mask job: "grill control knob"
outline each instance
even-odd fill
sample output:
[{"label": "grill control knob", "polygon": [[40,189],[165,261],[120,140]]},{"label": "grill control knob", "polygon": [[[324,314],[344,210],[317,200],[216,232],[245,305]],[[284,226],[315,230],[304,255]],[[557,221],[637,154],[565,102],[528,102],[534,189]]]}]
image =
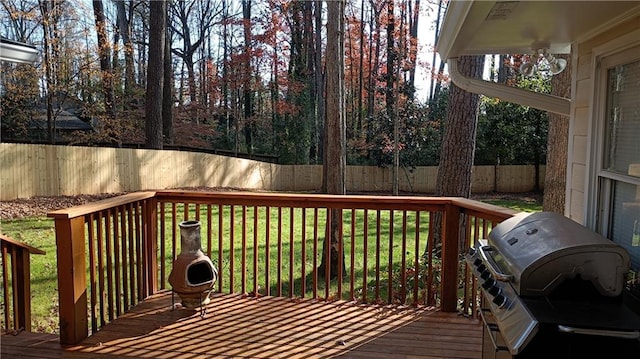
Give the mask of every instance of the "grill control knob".
[{"label": "grill control knob", "polygon": [[470,256],[474,256],[476,254],[476,250],[473,248],[469,248],[468,255]]},{"label": "grill control knob", "polygon": [[496,284],[496,281],[492,278],[488,278],[484,283],[483,281],[482,288],[484,288],[486,290],[492,287]]},{"label": "grill control knob", "polygon": [[478,258],[476,258],[473,263],[473,265],[477,267],[482,264],[482,260]]},{"label": "grill control knob", "polygon": [[499,308],[503,308],[506,304],[507,303],[507,299],[504,295],[500,294],[498,294],[492,299],[493,303],[497,305]]},{"label": "grill control knob", "polygon": [[485,280],[491,277],[491,273],[487,270],[485,270],[481,272],[480,277],[481,279]]},{"label": "grill control knob", "polygon": [[[495,297],[502,296],[501,294],[501,290],[498,286],[494,285],[488,288],[488,290],[489,294]],[[495,298],[494,297],[494,302],[495,300]]]}]

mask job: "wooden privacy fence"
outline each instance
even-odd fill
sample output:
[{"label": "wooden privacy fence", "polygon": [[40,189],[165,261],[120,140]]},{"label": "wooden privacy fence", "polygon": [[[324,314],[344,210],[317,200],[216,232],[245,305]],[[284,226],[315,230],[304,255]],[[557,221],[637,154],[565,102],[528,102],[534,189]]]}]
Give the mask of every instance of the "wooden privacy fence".
[{"label": "wooden privacy fence", "polygon": [[[147,190],[193,187],[227,187],[274,191],[317,191],[321,188],[322,176],[322,167],[318,165],[281,165],[211,154],[165,150],[156,150],[0,143],[0,200],[10,200],[28,197],[129,192]],[[474,166],[472,176],[472,193],[492,192],[527,192],[535,190],[536,166]],[[347,166],[346,183],[348,192],[390,192],[392,188],[392,169],[372,166]],[[399,187],[402,192],[423,193],[434,193],[438,167],[419,167],[414,169],[400,169]],[[543,183],[545,167],[541,166],[539,175],[540,189]]]},{"label": "wooden privacy fence", "polygon": [[[196,219],[201,222],[202,249],[218,267],[219,275],[215,290],[224,293],[239,293],[249,296],[283,296],[293,298],[358,301],[363,303],[440,306],[445,311],[461,310],[473,314],[477,300],[477,286],[460,257],[474,241],[486,235],[492,226],[513,214],[510,210],[461,198],[311,195],[266,193],[158,191],[134,193],[68,209],[51,212],[49,216],[55,218],[59,282],[61,342],[67,344],[76,343],[96,331],[151,294],[170,288],[167,281],[173,260],[179,252],[179,221]],[[323,251],[329,228],[337,228],[338,269],[333,274],[330,266],[318,269],[330,254]],[[441,246],[436,244],[433,231],[437,222],[442,223]]]},{"label": "wooden privacy fence", "polygon": [[17,332],[24,331],[31,332],[31,306],[30,271],[30,254],[46,254],[41,250],[15,240],[0,233],[0,247],[2,259],[2,276],[3,318],[3,330]]}]

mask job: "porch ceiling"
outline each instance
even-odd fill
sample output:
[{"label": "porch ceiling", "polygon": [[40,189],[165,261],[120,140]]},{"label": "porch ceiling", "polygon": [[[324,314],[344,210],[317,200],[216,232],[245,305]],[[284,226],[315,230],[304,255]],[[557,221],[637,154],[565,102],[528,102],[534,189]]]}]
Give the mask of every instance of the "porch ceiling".
[{"label": "porch ceiling", "polygon": [[443,24],[437,49],[442,59],[447,59],[464,55],[483,54],[513,54],[530,53],[533,43],[547,44],[551,53],[568,53],[572,42],[585,40],[633,14],[640,12],[640,1],[457,1],[450,2]]}]

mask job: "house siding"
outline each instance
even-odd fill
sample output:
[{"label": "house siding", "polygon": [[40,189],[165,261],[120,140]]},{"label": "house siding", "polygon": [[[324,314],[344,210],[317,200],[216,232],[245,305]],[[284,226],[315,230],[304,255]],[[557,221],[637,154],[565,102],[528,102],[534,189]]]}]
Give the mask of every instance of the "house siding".
[{"label": "house siding", "polygon": [[595,81],[596,71],[593,63],[594,55],[594,49],[616,40],[625,35],[640,29],[640,13],[630,17],[613,27],[575,45],[573,54],[577,53],[577,57],[574,61],[573,71],[574,75],[574,90],[572,94],[572,100],[569,145],[568,171],[567,178],[569,187],[567,193],[567,201],[568,207],[565,214],[579,223],[586,224],[587,208],[590,199],[596,196],[588,191],[588,178],[591,174],[589,160],[595,156],[594,140],[591,138],[592,118],[594,111]]}]

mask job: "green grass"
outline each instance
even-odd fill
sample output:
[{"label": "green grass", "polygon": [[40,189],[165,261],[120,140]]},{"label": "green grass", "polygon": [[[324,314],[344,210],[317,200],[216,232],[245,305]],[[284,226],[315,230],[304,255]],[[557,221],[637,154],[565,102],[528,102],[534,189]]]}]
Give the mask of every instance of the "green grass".
[{"label": "green grass", "polygon": [[492,204],[503,207],[509,208],[517,211],[528,212],[537,212],[542,211],[542,203],[534,198],[522,198],[524,199],[506,198],[504,199],[500,198],[496,199],[492,198],[485,199],[478,199],[483,202]]},{"label": "green grass", "polygon": [[[31,255],[32,325],[32,331],[58,333],[58,304],[55,236],[53,220],[47,217],[11,220],[4,220],[1,224],[1,232],[21,242],[46,251],[46,255]],[[239,291],[242,273],[240,260],[242,253],[240,245],[242,238],[241,226],[242,220],[242,210],[237,210],[235,214],[234,268],[235,278],[234,290]],[[278,271],[275,266],[277,253],[276,247],[277,241],[276,230],[277,224],[276,209],[271,209],[270,253],[271,293],[276,294],[275,279]],[[481,201],[522,211],[541,211],[541,204],[531,200],[505,199],[484,199]],[[308,229],[313,223],[313,216],[310,209],[307,213],[307,228],[306,235],[307,255],[305,259],[307,291],[305,297],[310,295],[311,279],[309,275],[313,267],[313,259],[310,253],[313,245],[313,231]],[[375,256],[374,252],[376,219],[373,211],[369,216],[369,234],[368,267],[375,266]],[[253,258],[253,232],[249,229],[246,234],[248,267],[247,276],[247,292],[251,291],[253,282],[251,277]],[[294,243],[295,273],[300,273],[301,259],[301,238],[295,234]],[[301,278],[288,278],[289,268],[283,264],[283,294],[287,295],[289,280],[295,280],[295,288],[300,288]],[[402,239],[402,211],[396,211],[394,218],[394,238]],[[354,256],[355,268],[362,268],[363,254],[362,241],[356,241]],[[258,234],[259,266],[264,266],[264,249],[266,245],[264,232]],[[283,243],[289,243],[289,210],[283,210]],[[302,211],[297,209],[294,213],[294,233],[300,233]],[[413,235],[407,235],[408,266],[414,255]],[[344,229],[346,246],[350,246],[350,215],[346,215]],[[217,229],[213,229],[212,259],[217,260]],[[165,244],[167,251],[167,278],[171,265],[171,242],[169,238]],[[362,231],[363,215],[362,211],[356,211],[356,233]],[[381,238],[382,252],[384,256],[389,253],[388,234]],[[395,239],[390,251],[398,258],[402,250]],[[253,227],[252,218],[253,207],[248,207],[247,212],[247,227]],[[388,211],[386,211],[387,220],[381,221],[381,233],[388,233]],[[357,279],[355,288],[362,288],[362,271],[354,273]],[[230,216],[226,211],[224,220],[228,223],[224,230],[224,235],[228,237],[230,230],[228,224]],[[370,285],[375,282],[375,273],[369,270],[367,281]],[[380,276],[381,286],[385,291],[387,277],[385,273]],[[324,281],[319,279],[319,295],[324,295]],[[324,228],[325,220],[321,214],[318,219],[318,228]],[[428,230],[426,218],[421,220],[421,232]],[[321,253],[323,233],[318,233],[318,249]],[[288,245],[282,254],[284,263],[288,263]],[[260,216],[258,228],[266,227],[264,216]],[[387,269],[388,258],[381,258],[381,268]],[[207,228],[203,225],[203,246],[205,245]],[[230,251],[228,240],[223,247],[223,251]],[[336,285],[334,280],[330,293],[336,293]],[[349,291],[347,280],[343,286],[343,292]],[[222,263],[223,270],[228,270],[229,263]],[[346,252],[347,265],[350,260],[350,253]],[[205,211],[201,208],[201,217],[207,216]],[[225,290],[229,290],[228,282],[223,284]],[[381,297],[386,300],[386,292],[382,291]],[[171,223],[169,219],[165,227],[170,229]],[[372,292],[368,289],[368,298],[372,299]],[[407,223],[411,225],[415,222],[410,218]],[[179,233],[176,233],[177,240],[179,244]],[[408,227],[408,231],[415,230]],[[421,242],[420,247],[426,245]],[[195,217],[192,213],[190,219]]]}]

